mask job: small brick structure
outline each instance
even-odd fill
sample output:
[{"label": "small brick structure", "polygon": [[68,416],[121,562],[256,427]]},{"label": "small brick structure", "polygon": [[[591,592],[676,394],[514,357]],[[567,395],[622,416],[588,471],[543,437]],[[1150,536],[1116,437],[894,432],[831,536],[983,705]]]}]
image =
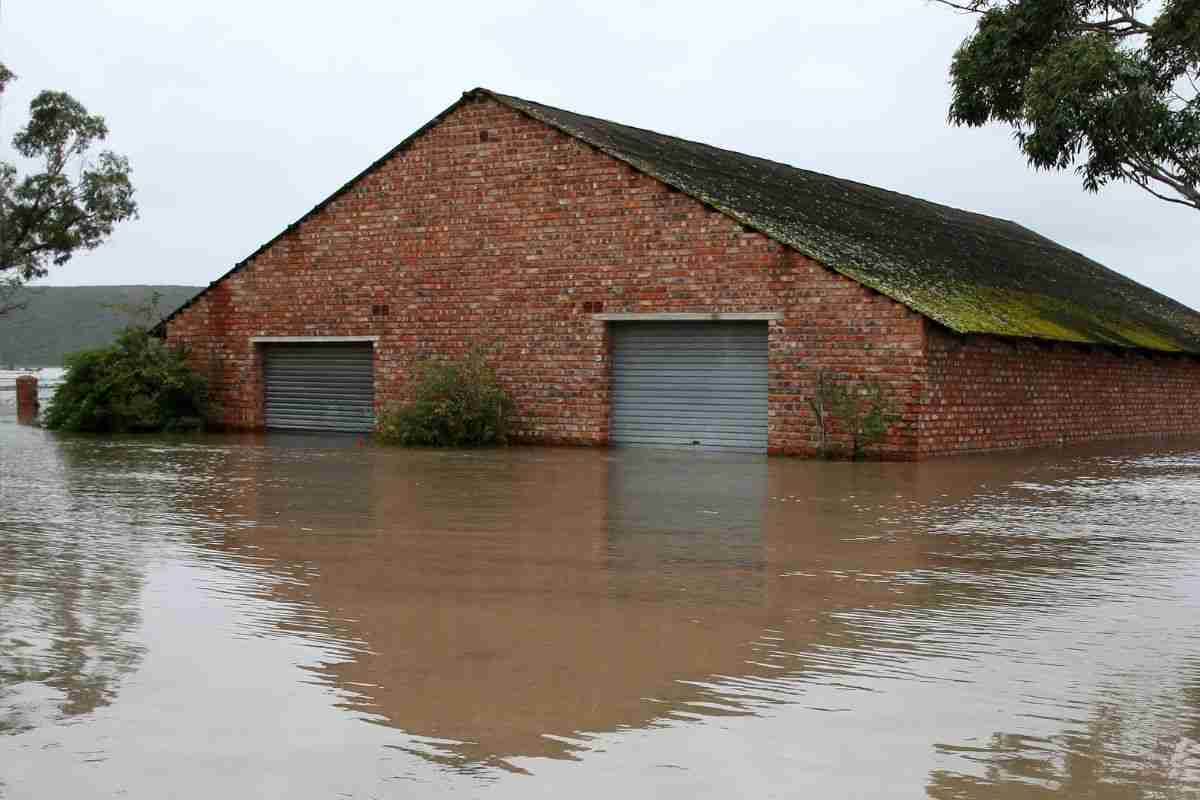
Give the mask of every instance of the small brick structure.
[{"label": "small brick structure", "polygon": [[23,424],[33,424],[37,421],[40,408],[39,402],[38,386],[39,382],[37,376],[23,375],[15,378],[17,415],[18,421]]},{"label": "small brick structure", "polygon": [[490,344],[497,373],[515,400],[520,442],[604,446],[608,441],[611,401],[611,336],[604,314],[777,312],[768,325],[768,451],[777,454],[812,455],[818,438],[809,403],[818,369],[858,376],[881,383],[898,418],[874,455],[902,459],[1140,435],[1200,432],[1200,362],[1195,355],[1091,344],[957,334],[934,320],[580,140],[484,95],[458,103],[168,318],[161,329],[169,342],[188,345],[195,363],[210,379],[227,428],[255,430],[264,426],[262,349],[255,337],[375,337],[376,412],[404,401],[414,366],[422,357],[459,355],[478,341]]}]

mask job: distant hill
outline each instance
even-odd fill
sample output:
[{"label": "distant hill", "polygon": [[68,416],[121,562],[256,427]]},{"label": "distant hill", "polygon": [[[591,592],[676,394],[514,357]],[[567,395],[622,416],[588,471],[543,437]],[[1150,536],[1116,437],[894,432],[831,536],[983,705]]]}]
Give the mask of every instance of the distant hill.
[{"label": "distant hill", "polygon": [[108,306],[135,306],[145,303],[154,291],[160,292],[159,315],[165,316],[199,292],[202,287],[184,286],[81,286],[77,287],[27,287],[18,298],[27,302],[27,308],[0,315],[0,369],[12,364],[19,367],[60,366],[64,355],[78,350],[103,346],[111,342],[116,332],[131,322],[128,314]]}]

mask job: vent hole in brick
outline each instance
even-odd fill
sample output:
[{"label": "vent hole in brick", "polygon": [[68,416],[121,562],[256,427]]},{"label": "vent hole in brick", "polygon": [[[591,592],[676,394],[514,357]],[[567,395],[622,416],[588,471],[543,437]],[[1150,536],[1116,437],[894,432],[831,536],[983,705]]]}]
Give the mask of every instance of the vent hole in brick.
[{"label": "vent hole in brick", "polygon": [[377,304],[372,306],[371,312],[372,316],[379,317],[388,316],[390,311],[389,305],[384,304]]},{"label": "vent hole in brick", "polygon": [[479,141],[484,144],[490,140],[490,135],[489,131],[485,130],[481,130],[479,133]]}]

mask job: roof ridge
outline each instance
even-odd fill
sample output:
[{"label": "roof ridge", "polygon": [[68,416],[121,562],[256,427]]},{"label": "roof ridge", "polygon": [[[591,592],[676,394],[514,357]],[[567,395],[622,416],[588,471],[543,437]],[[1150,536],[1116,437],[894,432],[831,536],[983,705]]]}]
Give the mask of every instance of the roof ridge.
[{"label": "roof ridge", "polygon": [[579,140],[680,192],[959,333],[980,333],[1200,353],[1200,316],[1188,307],[1017,222],[698,141],[570,111],[480,87],[476,92]]},{"label": "roof ridge", "polygon": [[[485,87],[478,87],[464,92],[464,96],[480,93],[497,100],[510,107],[509,101],[585,118],[606,124],[670,139],[683,143],[702,147],[825,179],[831,179],[876,192],[881,192],[914,201],[931,208],[948,210],[960,214],[967,214],[984,220],[1004,222],[1039,236],[1058,248],[1063,246],[1014,220],[971,210],[932,200],[898,190],[818,171],[786,162],[701,141],[582,113],[519,97],[498,92]],[[587,142],[578,132],[566,130],[558,125],[553,126]],[[865,204],[843,201],[865,209]],[[950,224],[959,224],[951,219]]]},{"label": "roof ridge", "polygon": [[770,238],[958,333],[1046,339],[1200,354],[1200,313],[1016,222],[697,141],[587,115],[479,87],[470,90],[234,266],[156,326],[161,335],[167,323],[226,278],[247,266],[265,251],[467,103],[486,98],[574,139]]}]

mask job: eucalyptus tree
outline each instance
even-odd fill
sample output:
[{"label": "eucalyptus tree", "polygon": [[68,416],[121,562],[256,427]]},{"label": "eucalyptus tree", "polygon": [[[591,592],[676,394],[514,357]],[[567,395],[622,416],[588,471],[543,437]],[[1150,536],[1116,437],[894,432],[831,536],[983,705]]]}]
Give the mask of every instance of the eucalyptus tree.
[{"label": "eucalyptus tree", "polygon": [[1200,1],[1183,0],[935,0],[941,4],[979,16],[973,32],[955,52],[950,70],[954,94],[948,116],[954,124],[976,127],[995,122],[1010,126],[1029,164],[1038,169],[1059,170],[1075,168],[1089,192],[1115,181],[1130,182],[1163,201],[1200,209]]},{"label": "eucalyptus tree", "polygon": [[[19,290],[27,281],[47,275],[50,267],[65,264],[77,251],[94,249],[110,236],[116,224],[137,215],[128,159],[109,150],[94,150],[109,134],[103,117],[89,113],[83,105],[65,92],[42,91],[31,101],[28,121],[13,135],[12,146],[26,170],[10,162],[0,162],[0,314],[19,306]],[[16,76],[0,63],[0,96]]]}]

